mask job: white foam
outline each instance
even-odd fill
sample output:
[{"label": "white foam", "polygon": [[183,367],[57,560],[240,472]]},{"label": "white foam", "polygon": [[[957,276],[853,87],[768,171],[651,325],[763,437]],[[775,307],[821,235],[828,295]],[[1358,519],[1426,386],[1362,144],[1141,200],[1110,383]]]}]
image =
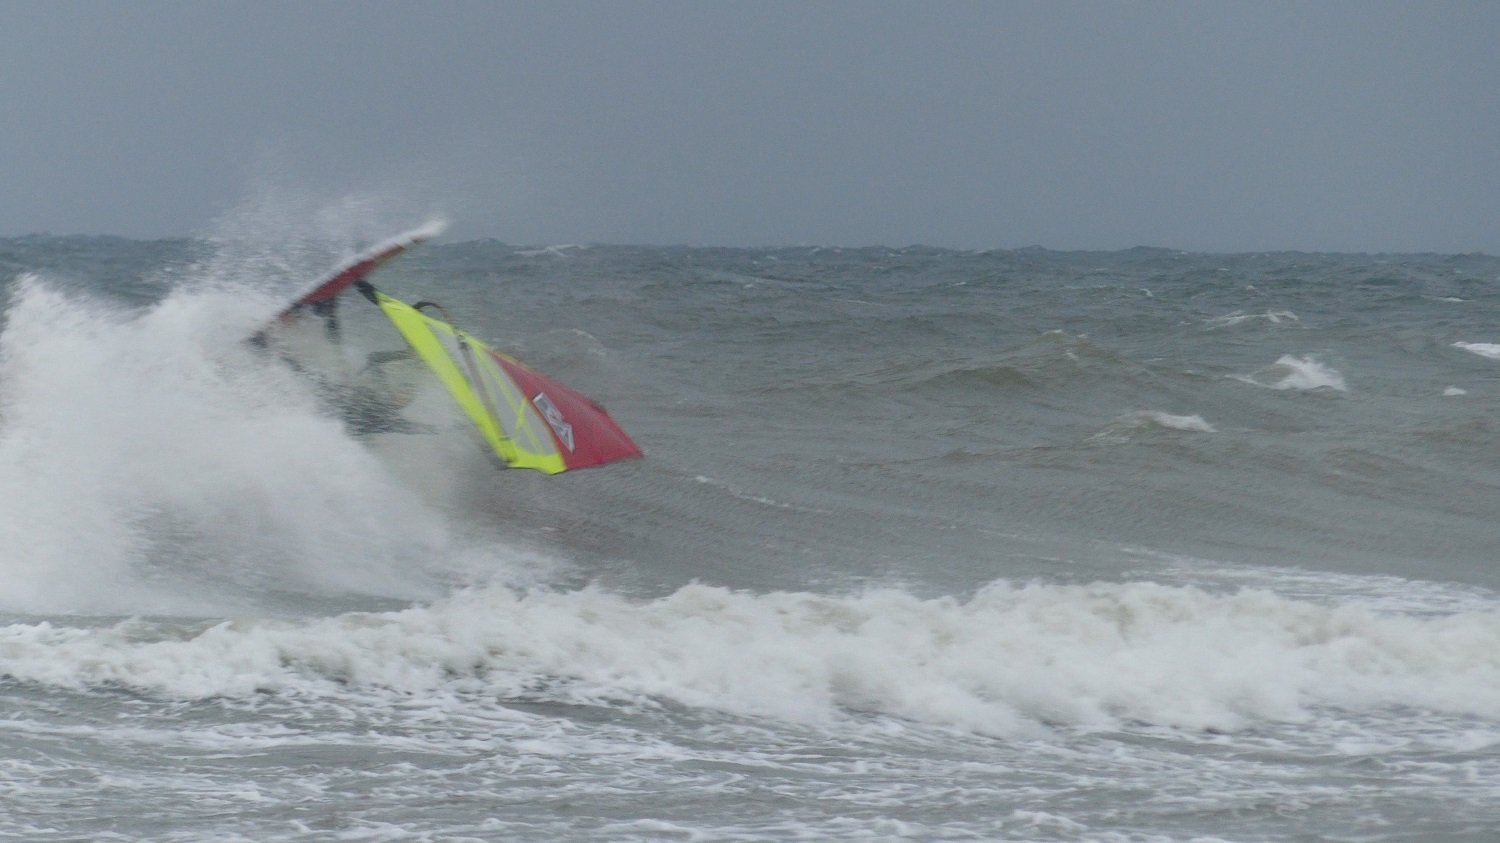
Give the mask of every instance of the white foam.
[{"label": "white foam", "polygon": [[1468,394],[1467,390],[1454,386],[1450,386],[1444,389],[1443,395],[1449,397],[1462,396]]},{"label": "white foam", "polygon": [[21,624],[0,628],[0,664],[16,679],[71,687],[116,684],[181,698],[248,694],[258,689],[299,688],[334,694],[345,685],[417,691],[477,683],[498,693],[536,686],[534,676],[565,677],[606,698],[660,699],[744,713],[818,722],[846,711],[872,712],[993,734],[1026,733],[1051,723],[1106,727],[1127,721],[1185,727],[1231,729],[1266,721],[1301,721],[1321,706],[1368,712],[1397,705],[1500,719],[1500,615],[1490,611],[1421,616],[1382,612],[1356,602],[1327,605],[1250,589],[1224,593],[1148,583],[1015,586],[999,581],[969,599],[925,599],[893,589],[842,597],[800,593],[751,594],[694,584],[658,600],[636,601],[598,589],[520,594],[498,587],[469,590],[437,603],[394,613],[352,614],[313,622],[227,622],[182,640],[142,641],[120,627],[92,630]]},{"label": "white foam", "polygon": [[1456,342],[1452,345],[1488,359],[1500,359],[1500,344]]}]

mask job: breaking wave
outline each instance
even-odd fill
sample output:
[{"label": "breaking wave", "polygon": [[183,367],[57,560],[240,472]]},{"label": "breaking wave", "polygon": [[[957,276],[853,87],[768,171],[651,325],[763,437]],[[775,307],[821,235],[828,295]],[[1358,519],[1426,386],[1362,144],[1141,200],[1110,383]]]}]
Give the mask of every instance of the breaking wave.
[{"label": "breaking wave", "polygon": [[181,699],[289,690],[334,694],[342,683],[414,692],[480,683],[487,693],[515,693],[563,678],[566,696],[642,703],[662,700],[752,715],[811,721],[860,711],[1000,735],[1022,734],[1053,724],[1104,728],[1127,721],[1196,728],[1237,730],[1264,721],[1299,721],[1321,706],[1358,711],[1404,706],[1450,713],[1500,716],[1500,615],[1470,611],[1429,618],[1384,613],[1358,603],[1327,605],[1250,589],[1226,593],[1148,583],[1018,586],[998,581],[968,599],[924,599],[893,589],[841,597],[799,593],[752,594],[693,584],[661,599],[642,602],[592,588],[567,593],[480,588],[400,612],[351,614],[305,622],[229,621],[180,638],[142,641],[138,621],[92,629],[16,623],[0,629],[4,669],[14,679],[64,687],[122,686]]}]

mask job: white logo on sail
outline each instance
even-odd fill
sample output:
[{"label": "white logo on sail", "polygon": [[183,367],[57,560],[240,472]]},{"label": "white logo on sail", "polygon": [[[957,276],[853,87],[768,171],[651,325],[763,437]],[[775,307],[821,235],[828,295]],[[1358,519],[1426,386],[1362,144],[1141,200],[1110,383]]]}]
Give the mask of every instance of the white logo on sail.
[{"label": "white logo on sail", "polygon": [[538,393],[532,401],[559,439],[567,448],[570,453],[575,450],[573,431],[572,426],[566,420],[561,412],[551,400],[543,393]]}]

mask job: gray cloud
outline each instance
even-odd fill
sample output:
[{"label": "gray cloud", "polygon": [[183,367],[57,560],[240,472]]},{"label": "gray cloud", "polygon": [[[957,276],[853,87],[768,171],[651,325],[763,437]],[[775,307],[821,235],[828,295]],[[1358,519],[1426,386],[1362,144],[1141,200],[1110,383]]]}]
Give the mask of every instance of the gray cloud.
[{"label": "gray cloud", "polygon": [[0,235],[44,231],[159,236],[199,232],[265,183],[287,184],[331,198],[365,190],[400,196],[414,214],[445,207],[458,221],[454,236],[492,236],[517,243],[578,241],[760,245],[796,243],[1107,248],[1146,244],[1205,250],[1500,250],[1500,6],[1484,3],[567,3],[350,3],[16,2],[0,5]]}]

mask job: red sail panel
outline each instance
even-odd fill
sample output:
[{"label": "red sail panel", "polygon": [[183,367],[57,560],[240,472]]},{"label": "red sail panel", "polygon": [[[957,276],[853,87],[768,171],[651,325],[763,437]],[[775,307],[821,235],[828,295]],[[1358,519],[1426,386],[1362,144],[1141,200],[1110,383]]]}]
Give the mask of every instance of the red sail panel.
[{"label": "red sail panel", "polygon": [[573,469],[600,465],[618,460],[644,456],[639,448],[601,406],[575,390],[535,372],[512,358],[490,351],[491,355],[523,393],[546,422],[568,469]]}]

